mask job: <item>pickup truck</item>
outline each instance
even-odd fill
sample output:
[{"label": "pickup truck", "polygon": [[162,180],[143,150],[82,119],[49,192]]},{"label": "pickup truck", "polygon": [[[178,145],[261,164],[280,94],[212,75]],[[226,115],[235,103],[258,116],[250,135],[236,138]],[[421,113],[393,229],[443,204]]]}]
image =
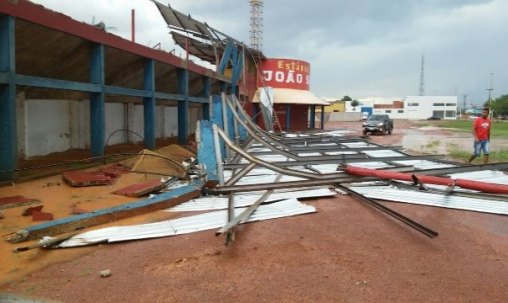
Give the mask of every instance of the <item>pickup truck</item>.
[{"label": "pickup truck", "polygon": [[380,133],[384,135],[387,134],[391,135],[393,130],[393,121],[388,115],[384,114],[372,114],[363,124],[363,134],[365,135],[370,132],[371,133]]}]

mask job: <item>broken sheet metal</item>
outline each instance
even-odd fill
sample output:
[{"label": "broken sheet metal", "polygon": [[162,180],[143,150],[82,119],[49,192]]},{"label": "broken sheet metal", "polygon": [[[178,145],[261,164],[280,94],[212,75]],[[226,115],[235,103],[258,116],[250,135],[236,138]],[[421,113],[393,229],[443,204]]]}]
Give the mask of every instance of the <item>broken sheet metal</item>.
[{"label": "broken sheet metal", "polygon": [[[154,223],[138,225],[117,227],[110,227],[87,232],[75,236],[59,244],[57,247],[69,247],[82,246],[100,243],[107,243],[172,236],[223,227],[227,222],[227,210],[222,210],[203,214],[186,217]],[[302,203],[293,198],[275,203],[259,206],[256,210],[249,218],[247,222],[252,222],[312,213],[317,212],[314,207]],[[235,216],[240,214],[245,208],[237,208],[235,211]]]},{"label": "broken sheet metal", "polygon": [[402,165],[412,166],[417,170],[434,169],[441,168],[445,168],[456,167],[458,166],[446,163],[441,163],[433,161],[425,160],[404,160],[400,161],[393,161],[394,163]]},{"label": "broken sheet metal", "polygon": [[363,168],[378,169],[388,168],[395,167],[385,162],[377,161],[369,161],[367,162],[360,162],[354,163],[354,166]]},{"label": "broken sheet metal", "polygon": [[455,196],[417,191],[412,191],[400,189],[392,186],[360,186],[349,188],[370,198],[391,201],[422,205],[434,206],[446,208],[475,211],[487,213],[508,215],[508,201],[489,200],[484,198],[478,199],[466,197]]},{"label": "broken sheet metal", "polygon": [[320,132],[315,134],[318,135],[320,135],[336,137],[342,137],[348,134],[353,133],[353,131],[344,129],[339,129],[337,130],[330,131],[324,132]]},{"label": "broken sheet metal", "polygon": [[361,151],[366,154],[370,157],[375,158],[397,157],[402,157],[406,155],[393,150],[387,149],[385,150],[370,150],[372,151],[366,150]]},{"label": "broken sheet metal", "polygon": [[461,179],[477,181],[491,183],[508,185],[508,176],[505,172],[492,170],[484,170],[480,171],[477,171],[460,173],[448,174],[452,179]]},{"label": "broken sheet metal", "polygon": [[[193,199],[169,209],[167,211],[175,212],[215,210],[226,209],[228,206],[228,197],[209,196],[207,197],[201,197]],[[323,197],[330,197],[335,195],[337,193],[325,187],[315,188],[299,189],[299,188],[283,190],[275,190],[265,201],[266,203],[288,199],[312,198]],[[264,191],[262,192],[248,192],[235,194],[234,199],[235,207],[245,207],[250,205],[260,197],[263,195]]]},{"label": "broken sheet metal", "polygon": [[[257,159],[268,162],[275,162],[292,161],[296,161],[293,159],[291,159],[283,155],[274,154],[271,154],[267,155],[260,155],[256,156]],[[244,158],[242,158],[239,163],[244,164],[249,163],[251,162]]]}]

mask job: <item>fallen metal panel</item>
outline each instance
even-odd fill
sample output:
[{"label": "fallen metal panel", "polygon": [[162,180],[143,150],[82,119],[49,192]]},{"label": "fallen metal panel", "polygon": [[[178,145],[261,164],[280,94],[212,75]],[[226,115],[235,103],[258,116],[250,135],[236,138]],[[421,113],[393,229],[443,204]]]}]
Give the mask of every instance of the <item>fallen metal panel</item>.
[{"label": "fallen metal panel", "polygon": [[462,179],[478,181],[486,182],[490,183],[503,184],[508,185],[508,175],[505,173],[500,171],[486,170],[479,170],[481,171],[468,172],[460,173],[448,174],[451,178],[456,179]]},{"label": "fallen metal panel", "polygon": [[361,151],[366,154],[370,157],[374,158],[378,158],[395,157],[404,156],[404,154],[388,149],[384,150],[371,150],[373,151],[365,150]]},{"label": "fallen metal panel", "polygon": [[425,160],[405,160],[401,161],[393,161],[398,164],[412,166],[417,170],[428,169],[445,168],[458,167],[455,165],[445,163],[441,163],[433,161]]},{"label": "fallen metal panel", "polygon": [[199,196],[201,192],[200,190],[204,182],[196,180],[191,185],[173,190],[169,192],[158,195],[152,198],[141,200],[126,204],[69,217],[29,227],[14,234],[9,240],[11,242],[19,242],[27,240],[31,240],[77,230],[84,227],[92,226],[113,221],[132,216],[167,208]]},{"label": "fallen metal panel", "polygon": [[372,161],[370,162],[359,162],[354,164],[355,167],[360,167],[364,168],[377,169],[395,167],[385,162],[377,161]]},{"label": "fallen metal panel", "polygon": [[[172,212],[195,211],[215,210],[226,209],[228,205],[228,197],[208,196],[210,197],[200,197],[186,202],[166,210]],[[328,197],[336,195],[337,193],[327,188],[299,189],[297,188],[292,191],[288,190],[278,190],[271,194],[264,202],[270,202],[287,199],[311,198],[320,197]],[[262,196],[264,192],[247,192],[245,193],[237,193],[234,197],[235,207],[245,207],[250,205],[257,199]]]},{"label": "fallen metal panel", "polygon": [[[111,227],[106,228],[83,233],[61,243],[58,247],[68,247],[81,246],[98,243],[109,242],[107,243],[131,240],[154,238],[178,235],[218,228],[224,226],[227,222],[227,210],[222,210],[203,214],[170,220],[154,223],[133,226]],[[247,222],[251,222],[271,219],[292,216],[316,212],[315,207],[300,203],[295,198],[275,203],[261,206],[252,214]],[[239,208],[235,210],[235,215],[239,215],[245,208]]]},{"label": "fallen metal panel", "polygon": [[351,151],[335,151],[333,152],[325,152],[326,155],[349,155],[358,154],[357,152]]},{"label": "fallen metal panel", "polygon": [[351,189],[370,198],[398,202],[432,206],[455,209],[467,210],[488,213],[508,215],[508,201],[500,201],[484,199],[477,199],[466,197],[461,197],[417,191],[411,191],[399,189],[391,186],[378,186],[362,187],[351,187]]},{"label": "fallen metal panel", "polygon": [[319,164],[317,165],[311,165],[312,168],[319,171],[319,172],[323,174],[330,173],[337,173],[338,164]]}]

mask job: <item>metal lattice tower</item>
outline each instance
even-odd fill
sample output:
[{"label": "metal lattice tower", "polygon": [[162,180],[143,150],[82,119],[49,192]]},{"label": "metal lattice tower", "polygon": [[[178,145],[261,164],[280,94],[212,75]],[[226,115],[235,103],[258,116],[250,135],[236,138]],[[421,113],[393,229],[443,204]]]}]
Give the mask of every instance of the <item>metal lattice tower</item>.
[{"label": "metal lattice tower", "polygon": [[250,47],[256,50],[262,51],[263,43],[262,39],[263,29],[263,0],[249,0],[251,8],[250,13]]},{"label": "metal lattice tower", "polygon": [[424,75],[424,55],[422,55],[421,64],[420,85],[419,83],[419,94],[420,96],[424,96],[425,94]]}]

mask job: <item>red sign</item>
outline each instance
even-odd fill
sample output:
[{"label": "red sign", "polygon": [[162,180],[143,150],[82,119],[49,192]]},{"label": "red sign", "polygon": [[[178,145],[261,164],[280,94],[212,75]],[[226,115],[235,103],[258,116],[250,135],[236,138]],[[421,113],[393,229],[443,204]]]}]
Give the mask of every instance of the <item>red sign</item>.
[{"label": "red sign", "polygon": [[309,90],[310,72],[310,64],[307,62],[299,60],[285,59],[268,59],[262,62],[261,67],[260,75],[258,75],[258,87],[263,87],[268,86],[276,88],[287,88],[305,90]]}]

